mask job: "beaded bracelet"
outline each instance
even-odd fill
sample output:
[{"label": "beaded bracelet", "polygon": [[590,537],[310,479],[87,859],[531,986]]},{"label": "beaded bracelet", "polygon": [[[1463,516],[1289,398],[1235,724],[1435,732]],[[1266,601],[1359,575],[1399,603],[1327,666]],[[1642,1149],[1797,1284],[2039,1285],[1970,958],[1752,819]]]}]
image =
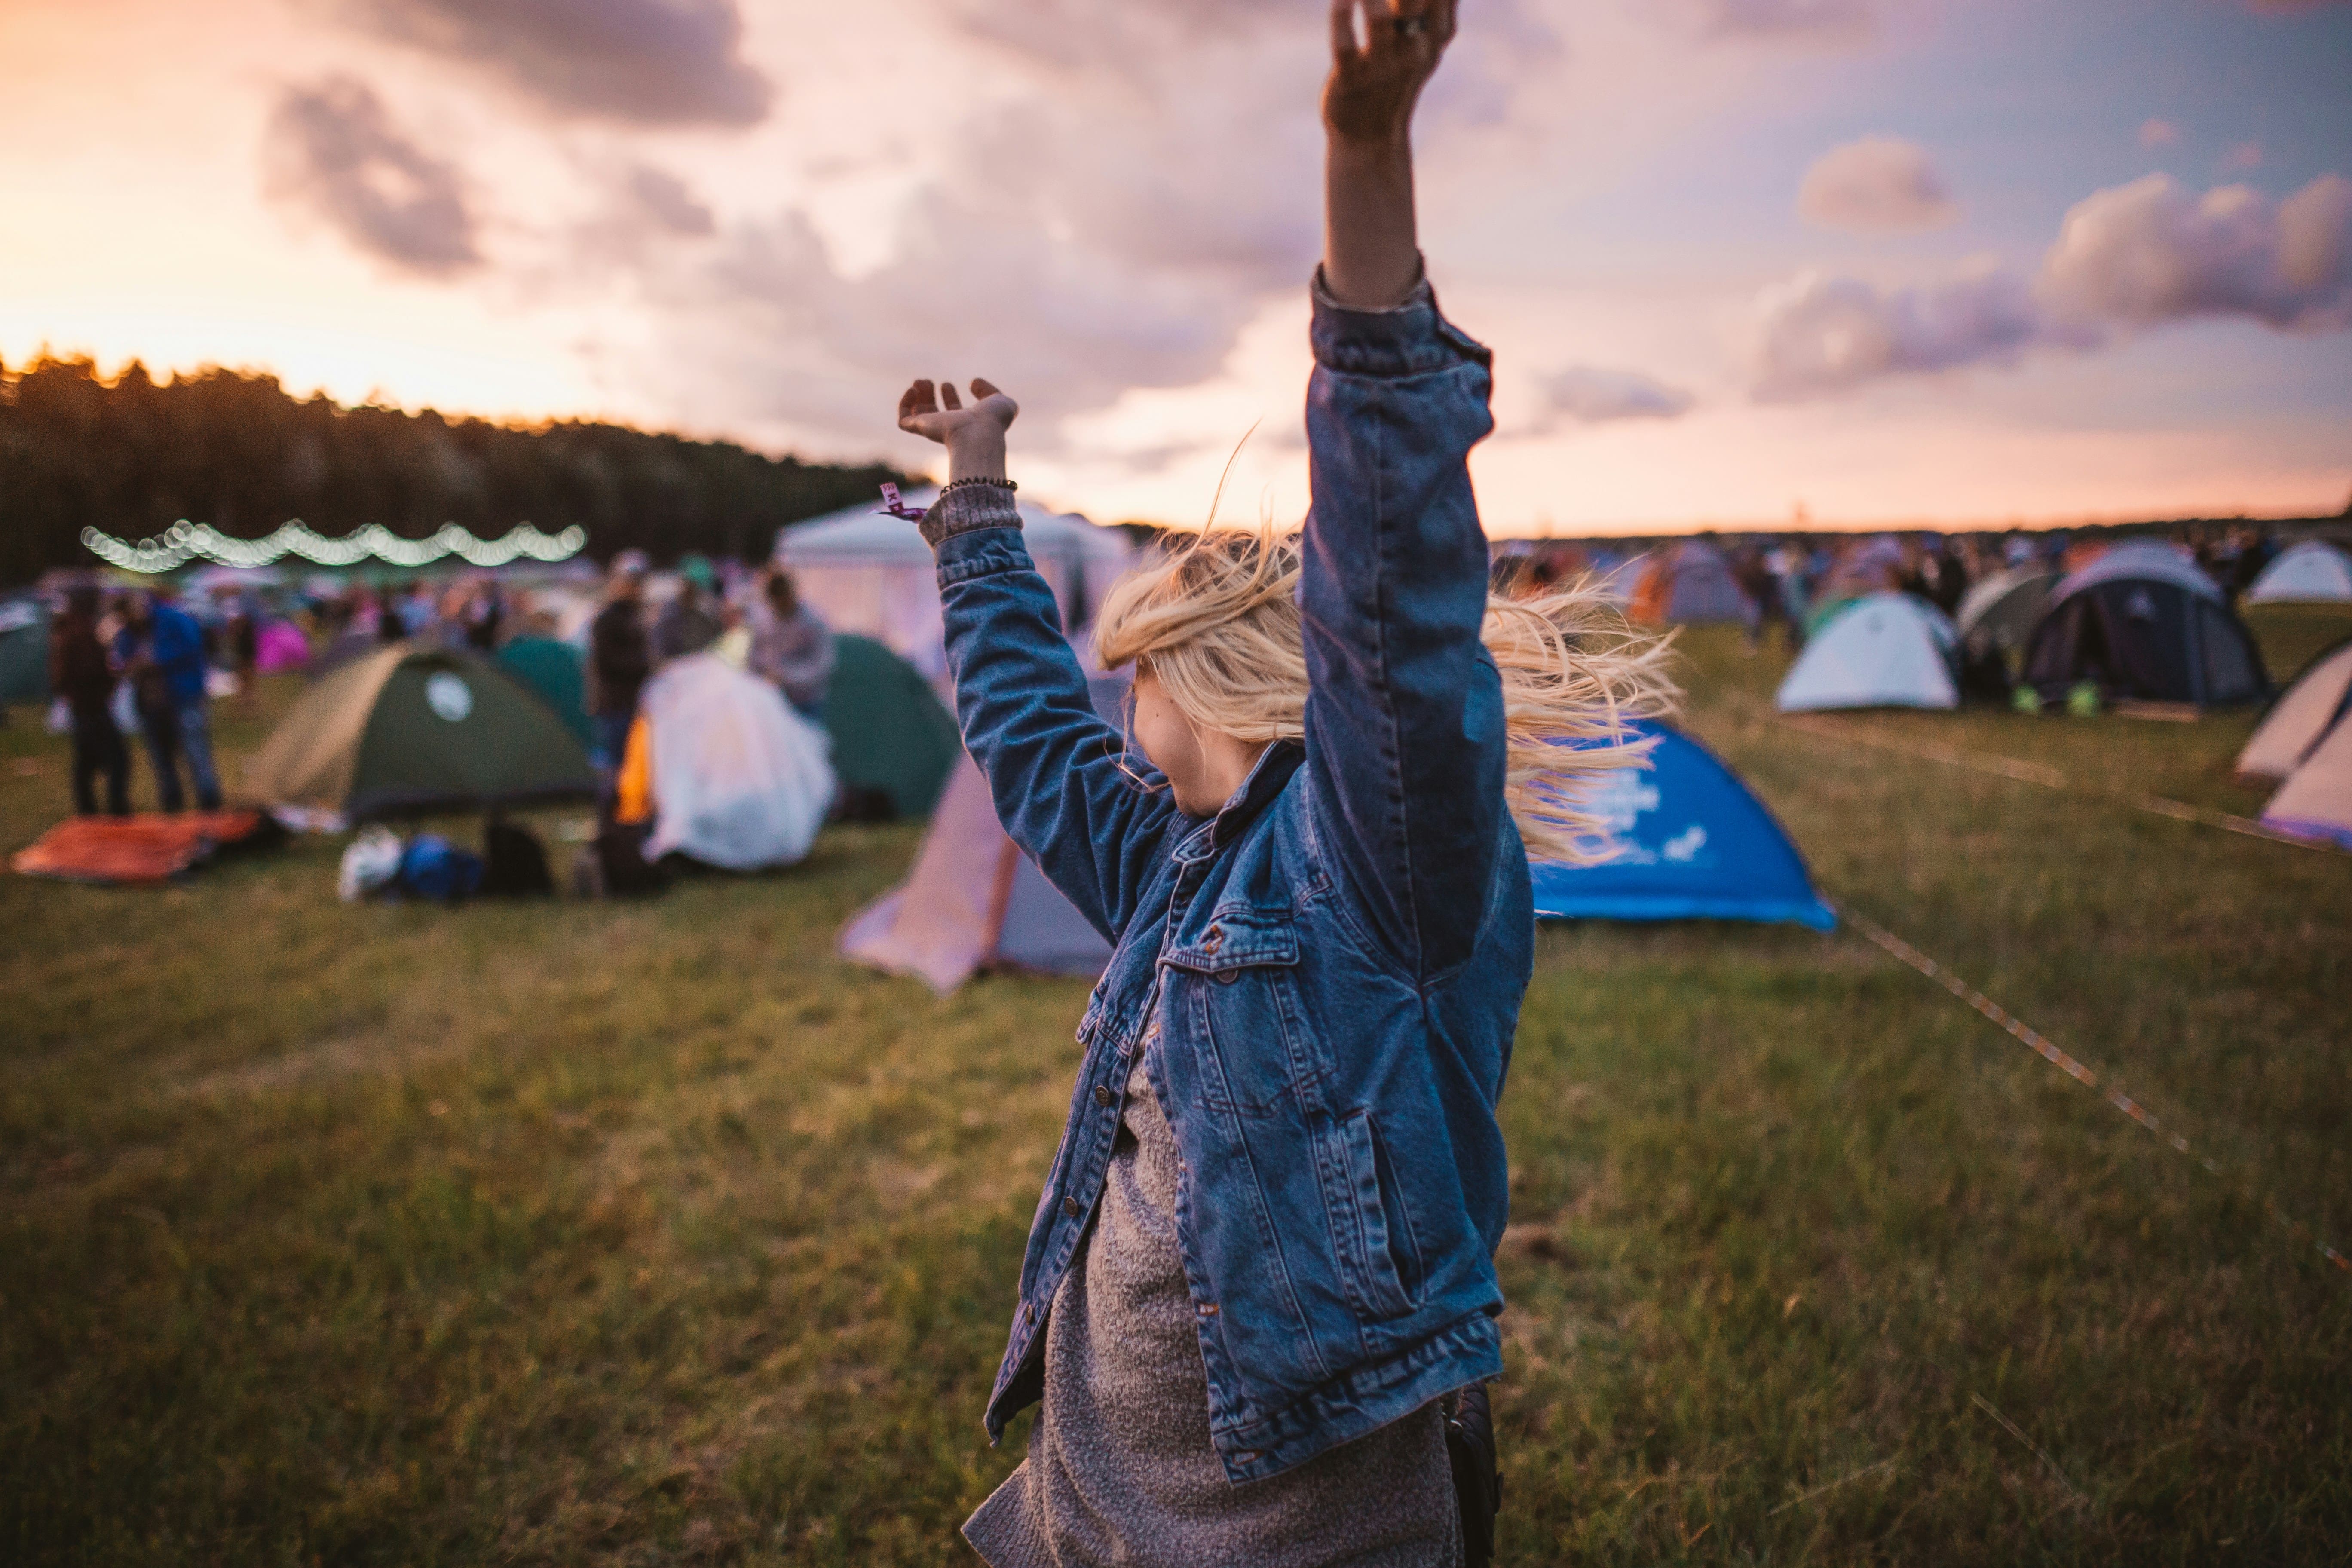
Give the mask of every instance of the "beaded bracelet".
[{"label": "beaded bracelet", "polygon": [[1017,483],[1008,479],[999,478],[969,477],[947,482],[940,490],[940,499],[943,500],[947,495],[960,489],[980,488],[1000,489],[1009,492],[1017,491]]}]

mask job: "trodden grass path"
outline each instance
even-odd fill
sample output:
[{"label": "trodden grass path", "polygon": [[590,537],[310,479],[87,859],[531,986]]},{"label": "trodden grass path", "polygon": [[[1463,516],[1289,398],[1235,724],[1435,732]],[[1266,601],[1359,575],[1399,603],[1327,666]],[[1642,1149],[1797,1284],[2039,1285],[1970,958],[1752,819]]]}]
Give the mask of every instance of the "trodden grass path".
[{"label": "trodden grass path", "polygon": [[[914,831],[846,829],[788,876],[686,881],[656,904],[344,908],[332,896],[335,843],[314,842],[152,893],[0,880],[0,1553],[8,1563],[961,1563],[954,1525],[1018,1458],[978,1431],[1029,1214],[1065,1110],[1083,985],[1003,976],[944,1000],[832,958],[838,922],[903,870]],[[1843,724],[2019,759],[2245,815],[2261,804],[2226,778],[2251,715],[2180,725],[1969,716],[1858,716],[1800,731],[1769,714],[1778,658],[1744,659],[1715,633],[1691,637],[1694,727],[1780,811],[1832,892],[1931,953],[2116,1083],[2224,1167],[2212,1176],[1921,977],[1853,936],[1724,926],[1548,929],[1503,1110],[1514,1150],[1515,1222],[1506,1244],[1505,1561],[1514,1563],[2319,1563],[2352,1555],[2352,1280],[2268,1216],[2273,1204],[2339,1244],[2352,1240],[2352,860],[2166,820],[2118,804],[1839,740]],[[63,752],[19,714],[0,735],[0,845],[25,843],[61,809]],[[2274,663],[2289,669],[2352,622],[2308,611],[2259,622]],[[249,750],[259,724],[228,721],[226,749]]]}]

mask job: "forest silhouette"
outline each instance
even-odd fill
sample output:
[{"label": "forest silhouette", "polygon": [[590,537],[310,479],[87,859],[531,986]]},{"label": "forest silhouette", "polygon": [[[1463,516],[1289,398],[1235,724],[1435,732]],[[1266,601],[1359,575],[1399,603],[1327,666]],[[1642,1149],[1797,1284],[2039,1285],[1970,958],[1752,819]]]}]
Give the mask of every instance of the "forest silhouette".
[{"label": "forest silhouette", "polygon": [[765,456],[728,442],[699,441],[609,424],[565,421],[524,427],[373,405],[343,406],[320,395],[296,399],[272,375],[207,367],[159,383],[137,362],[109,381],[89,359],[45,357],[16,368],[0,364],[0,584],[25,583],[53,568],[92,564],[79,538],[86,526],[135,541],[184,520],[257,539],[295,518],[331,536],[376,522],[404,537],[423,538],[450,521],[488,538],[527,521],[550,532],[578,523],[598,559],[632,546],[665,561],[688,552],[736,556],[764,555],[780,526],[875,497],[880,483],[906,477],[884,466],[840,467]]}]

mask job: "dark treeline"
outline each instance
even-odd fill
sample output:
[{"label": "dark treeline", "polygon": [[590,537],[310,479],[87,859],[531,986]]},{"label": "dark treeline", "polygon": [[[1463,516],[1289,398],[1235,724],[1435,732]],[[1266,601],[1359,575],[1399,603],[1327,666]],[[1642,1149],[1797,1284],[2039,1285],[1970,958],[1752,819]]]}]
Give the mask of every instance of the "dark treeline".
[{"label": "dark treeline", "polygon": [[260,537],[295,517],[331,535],[375,522],[418,538],[452,521],[489,538],[527,521],[550,532],[577,522],[589,532],[588,551],[599,559],[635,546],[664,561],[687,552],[743,556],[765,553],[779,526],[875,497],[881,481],[904,478],[883,467],[843,468],[771,458],[739,447],[586,422],[521,427],[373,406],[345,408],[321,395],[297,401],[273,377],[209,368],[159,384],[137,363],[109,384],[88,360],[43,360],[16,370],[0,364],[0,584],[26,582],[48,569],[90,563],[79,535],[87,525],[126,539],[152,536],[184,518],[240,537]]}]

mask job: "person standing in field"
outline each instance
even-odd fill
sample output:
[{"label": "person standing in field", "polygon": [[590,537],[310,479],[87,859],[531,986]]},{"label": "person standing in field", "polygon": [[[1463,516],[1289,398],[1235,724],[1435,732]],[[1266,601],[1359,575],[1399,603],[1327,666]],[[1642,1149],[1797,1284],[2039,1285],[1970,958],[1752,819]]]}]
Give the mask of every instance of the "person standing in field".
[{"label": "person standing in field", "polygon": [[184,758],[199,811],[219,810],[223,798],[212,755],[204,634],[197,622],[173,604],[170,586],[159,583],[132,595],[129,621],[118,637],[117,656],[133,687],[134,704],[155,776],[161,810],[176,813],[186,804],[177,770]]},{"label": "person standing in field", "polygon": [[101,773],[106,780],[106,813],[116,816],[128,816],[129,754],[110,711],[110,700],[118,680],[99,629],[100,596],[96,588],[78,587],[70,591],[64,611],[51,626],[49,668],[53,700],[65,704],[69,716],[72,752],[71,785],[77,814],[88,816],[98,814],[95,779]]},{"label": "person standing in field", "polygon": [[772,568],[763,577],[761,594],[751,606],[751,670],[776,685],[793,708],[803,716],[815,721],[823,708],[836,657],[835,637],[818,616],[800,601],[793,577],[782,568]]},{"label": "person standing in field", "polygon": [[643,688],[652,670],[652,655],[641,602],[646,561],[643,553],[630,549],[614,557],[608,582],[608,602],[591,623],[589,652],[590,698],[596,765],[608,774],[619,768]]},{"label": "person standing in field", "polygon": [[1072,1563],[1434,1568],[1487,1561],[1496,1493],[1482,1385],[1502,1370],[1495,1252],[1508,1211],[1507,1155],[1495,1112],[1534,949],[1528,850],[1577,858],[1597,839],[1591,790],[1643,752],[1626,721],[1667,704],[1661,649],[1632,634],[1588,583],[1515,600],[1495,598],[1465,459],[1491,428],[1489,353],[1440,314],[1416,246],[1409,118],[1454,27],[1454,0],[1374,0],[1360,21],[1351,0],[1333,9],[1325,260],[1315,280],[1307,416],[1313,503],[1300,536],[1215,530],[1150,557],[1109,593],[1096,625],[1098,657],[1136,670],[1129,736],[1097,718],[1050,590],[1026,553],[1004,458],[1016,404],[988,382],[908,388],[899,425],[946,446],[950,478],[920,529],[935,550],[960,724],[1009,834],[1116,949],[1077,1032],[1084,1052],[1068,1122],[1030,1235],[1009,1343],[984,1417],[992,1438],[1020,1409],[1043,1403],[1025,1460],[963,1527],[992,1568]]}]

